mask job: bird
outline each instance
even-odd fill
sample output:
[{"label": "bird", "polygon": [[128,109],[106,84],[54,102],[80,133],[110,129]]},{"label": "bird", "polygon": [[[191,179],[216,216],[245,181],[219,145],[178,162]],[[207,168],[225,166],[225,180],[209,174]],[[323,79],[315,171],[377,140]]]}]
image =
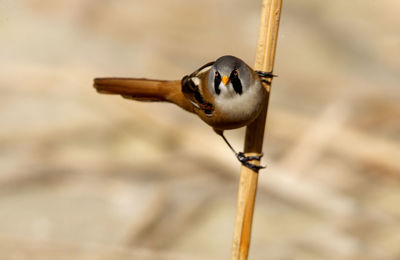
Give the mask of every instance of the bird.
[{"label": "bird", "polygon": [[263,154],[247,156],[242,152],[237,152],[228,141],[224,135],[224,131],[247,126],[257,118],[266,102],[268,93],[266,86],[270,84],[270,79],[276,76],[271,72],[264,72],[254,70],[242,60],[232,55],[226,55],[205,64],[190,74],[185,76],[180,80],[157,80],[142,78],[95,78],[93,86],[99,93],[108,94],[118,94],[125,98],[141,101],[161,101],[173,103],[185,110],[195,114],[207,124],[213,128],[215,132],[222,137],[241,164],[257,172],[266,167],[250,163],[251,160],[260,160]]}]

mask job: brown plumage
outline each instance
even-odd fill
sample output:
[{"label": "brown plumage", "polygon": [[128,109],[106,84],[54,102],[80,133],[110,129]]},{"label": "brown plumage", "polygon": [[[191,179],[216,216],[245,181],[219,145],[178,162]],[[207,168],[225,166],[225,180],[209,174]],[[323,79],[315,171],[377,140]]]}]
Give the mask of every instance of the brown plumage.
[{"label": "brown plumage", "polygon": [[191,109],[192,106],[189,101],[185,99],[181,90],[181,81],[179,80],[170,81],[162,80],[152,80],[140,78],[96,78],[94,81],[94,86],[99,93],[108,94],[116,94],[121,95],[125,98],[141,101],[162,101],[174,103],[186,110],[192,112]]},{"label": "brown plumage", "polygon": [[189,75],[184,76],[181,80],[168,81],[160,80],[152,80],[140,78],[96,78],[94,81],[94,86],[98,92],[108,94],[119,94],[126,98],[142,101],[161,101],[173,103],[190,112],[197,114],[200,118],[214,129],[216,133],[222,136],[229,146],[235,153],[241,163],[253,169],[260,167],[247,163],[250,159],[235,151],[233,149],[223,135],[223,130],[238,128],[249,124],[257,117],[265,103],[267,92],[262,82],[269,83],[263,78],[272,78],[272,73],[257,72],[253,70],[241,60],[232,56],[223,56],[216,61],[208,63],[198,69]]}]

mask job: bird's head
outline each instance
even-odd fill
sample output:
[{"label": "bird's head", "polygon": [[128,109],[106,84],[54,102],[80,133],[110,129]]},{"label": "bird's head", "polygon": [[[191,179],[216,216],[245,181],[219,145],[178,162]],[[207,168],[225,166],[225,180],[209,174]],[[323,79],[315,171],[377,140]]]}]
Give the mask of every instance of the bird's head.
[{"label": "bird's head", "polygon": [[254,80],[252,75],[252,71],[250,67],[240,59],[233,56],[226,55],[218,58],[212,67],[208,79],[211,93],[215,93],[215,95],[223,97],[234,97],[238,95],[241,95],[247,91],[247,90],[252,84]]}]

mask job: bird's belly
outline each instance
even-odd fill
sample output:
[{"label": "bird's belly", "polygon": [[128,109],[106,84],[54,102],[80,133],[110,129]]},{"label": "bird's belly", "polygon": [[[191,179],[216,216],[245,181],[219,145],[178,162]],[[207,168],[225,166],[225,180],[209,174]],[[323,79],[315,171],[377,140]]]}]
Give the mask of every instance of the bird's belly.
[{"label": "bird's belly", "polygon": [[227,115],[222,115],[216,111],[215,111],[213,116],[209,117],[202,117],[203,121],[204,121],[211,126],[216,129],[226,130],[239,128],[247,125],[251,123],[258,115],[261,109],[254,109],[251,113],[245,112],[247,113],[238,113]]},{"label": "bird's belly", "polygon": [[259,114],[265,104],[266,98],[266,90],[260,85],[242,94],[228,100],[215,98],[215,110],[213,115],[209,117],[202,117],[203,120],[214,128],[224,130],[233,129],[241,127],[250,124]]},{"label": "bird's belly", "polygon": [[215,110],[211,116],[204,115],[200,116],[202,120],[211,126],[216,129],[225,130],[240,128],[249,124],[258,116],[263,107],[265,103],[265,95],[261,94],[259,98],[255,99],[250,102],[239,102],[237,103],[233,102],[223,105],[216,103]]}]

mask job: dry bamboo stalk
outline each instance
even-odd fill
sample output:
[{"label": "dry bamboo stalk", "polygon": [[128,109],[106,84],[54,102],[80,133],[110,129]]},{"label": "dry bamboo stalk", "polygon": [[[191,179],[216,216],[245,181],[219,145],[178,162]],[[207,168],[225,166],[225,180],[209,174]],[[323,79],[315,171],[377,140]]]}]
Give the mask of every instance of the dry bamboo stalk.
[{"label": "dry bamboo stalk", "polygon": [[[231,260],[245,260],[248,256],[255,199],[257,189],[258,173],[242,165],[241,169],[238,192],[238,196],[237,209],[234,230]],[[280,17],[282,0],[263,0],[256,52],[255,69],[268,72],[273,70]],[[247,127],[244,148],[244,152],[250,155],[253,153],[262,153],[262,148],[265,124],[267,113],[270,88],[269,86],[267,101],[265,106],[259,117]],[[259,164],[259,161],[252,161],[252,163]]]}]

